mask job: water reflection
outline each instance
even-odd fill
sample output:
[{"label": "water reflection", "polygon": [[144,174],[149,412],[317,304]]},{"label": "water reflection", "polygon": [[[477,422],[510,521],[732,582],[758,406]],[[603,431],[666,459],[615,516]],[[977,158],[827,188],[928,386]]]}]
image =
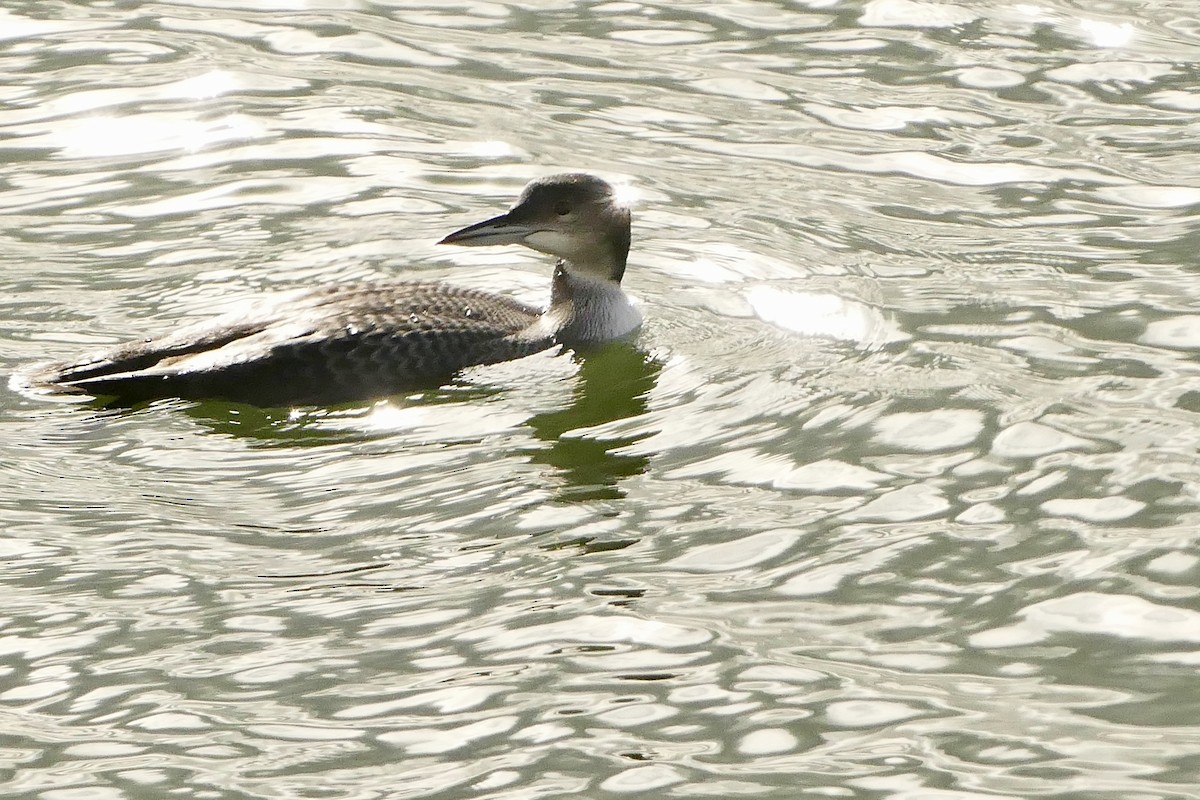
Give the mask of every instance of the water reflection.
[{"label": "water reflection", "polygon": [[[467,413],[502,391],[501,387],[478,383],[455,383],[367,403],[357,402],[331,406],[265,407],[217,400],[193,401],[156,401],[135,405],[134,408],[179,409],[214,433],[243,438],[257,443],[290,446],[310,446],[385,437],[402,432],[419,430],[426,427],[439,416]],[[483,434],[470,432],[473,426],[458,429],[458,435],[466,439]]]},{"label": "water reflection", "polygon": [[[565,407],[535,415],[523,421],[493,403],[507,390],[502,377],[488,374],[497,367],[476,368],[469,376],[443,386],[409,392],[389,399],[328,406],[268,407],[218,400],[191,401],[172,398],[128,403],[113,398],[96,398],[66,406],[90,410],[89,421],[113,420],[123,413],[181,413],[213,433],[247,440],[251,443],[306,447],[384,438],[398,434],[415,435],[437,430],[432,439],[442,442],[480,440],[492,433],[526,424],[542,445],[527,450],[533,462],[555,468],[555,475],[567,483],[559,499],[577,501],[620,498],[619,480],[643,472],[648,462],[647,454],[627,455],[618,451],[644,437],[596,435],[589,429],[642,416],[662,365],[657,359],[629,343],[616,342],[563,355],[549,354],[548,360],[565,356],[578,370]],[[527,359],[507,365],[512,372],[532,363]]]},{"label": "water reflection", "polygon": [[555,468],[565,484],[555,496],[561,503],[620,498],[625,495],[619,486],[620,480],[644,471],[649,461],[647,454],[623,454],[620,449],[640,440],[637,436],[597,437],[586,430],[608,423],[640,417],[648,411],[647,400],[655,386],[661,365],[655,358],[628,344],[616,342],[578,355],[579,379],[571,405],[564,409],[535,416],[528,423],[544,446],[530,451],[532,461]]}]

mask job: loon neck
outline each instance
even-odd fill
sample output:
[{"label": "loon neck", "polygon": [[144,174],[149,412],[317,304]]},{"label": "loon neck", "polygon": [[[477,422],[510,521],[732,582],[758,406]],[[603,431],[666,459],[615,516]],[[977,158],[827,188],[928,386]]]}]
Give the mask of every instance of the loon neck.
[{"label": "loon neck", "polygon": [[621,288],[619,280],[599,278],[580,274],[564,261],[558,261],[553,276],[550,305],[543,316],[554,329],[556,340],[566,344],[604,341],[621,337],[636,329],[641,324],[641,315]]}]

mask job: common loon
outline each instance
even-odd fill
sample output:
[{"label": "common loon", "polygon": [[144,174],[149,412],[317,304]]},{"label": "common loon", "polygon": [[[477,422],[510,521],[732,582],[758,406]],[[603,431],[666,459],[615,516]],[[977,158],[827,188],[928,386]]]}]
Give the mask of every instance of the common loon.
[{"label": "common loon", "polygon": [[261,405],[319,403],[372,398],[445,380],[463,368],[514,359],[561,344],[576,345],[622,337],[639,327],[642,318],[621,288],[630,242],[630,213],[606,181],[585,173],[564,173],[531,181],[508,212],[453,232],[438,243],[468,246],[519,244],[559,258],[552,279],[549,305],[543,310],[495,293],[432,282],[382,282],[328,286],[280,295],[255,304],[248,312],[219,317],[151,338],[130,342],[76,362],[49,365],[33,378],[34,385],[53,392],[113,396],[129,402],[162,397],[219,398]]}]

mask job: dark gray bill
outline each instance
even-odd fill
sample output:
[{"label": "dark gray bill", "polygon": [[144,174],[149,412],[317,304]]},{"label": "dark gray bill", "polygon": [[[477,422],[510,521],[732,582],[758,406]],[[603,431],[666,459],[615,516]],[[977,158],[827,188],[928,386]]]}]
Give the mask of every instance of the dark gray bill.
[{"label": "dark gray bill", "polygon": [[510,221],[510,215],[506,213],[466,227],[449,234],[441,240],[438,244],[453,244],[465,246],[497,245],[522,243],[523,239],[536,230],[530,226]]}]

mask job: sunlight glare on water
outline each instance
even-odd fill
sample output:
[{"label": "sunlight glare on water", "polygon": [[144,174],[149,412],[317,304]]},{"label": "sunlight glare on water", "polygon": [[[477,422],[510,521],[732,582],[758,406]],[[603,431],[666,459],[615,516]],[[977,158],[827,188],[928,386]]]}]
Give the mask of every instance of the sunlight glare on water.
[{"label": "sunlight glare on water", "polygon": [[[1182,799],[1196,796],[1200,551],[1200,407],[1195,66],[1200,20],[1194,4],[971,3],[964,0],[373,3],[204,0],[141,6],[38,0],[0,9],[0,200],[5,374],[17,376],[0,397],[0,543],[5,601],[0,616],[0,795],[43,800],[154,797],[502,798],[699,797]],[[334,407],[271,408],[166,399],[126,409],[38,398],[21,381],[31,368],[315,284],[387,279],[443,280],[544,303],[553,265],[527,249],[435,247],[444,234],[507,209],[528,180],[561,171],[592,171],[614,181],[633,211],[634,241],[625,283],[647,319],[637,338],[578,353],[564,348],[466,372],[449,385]]]}]

